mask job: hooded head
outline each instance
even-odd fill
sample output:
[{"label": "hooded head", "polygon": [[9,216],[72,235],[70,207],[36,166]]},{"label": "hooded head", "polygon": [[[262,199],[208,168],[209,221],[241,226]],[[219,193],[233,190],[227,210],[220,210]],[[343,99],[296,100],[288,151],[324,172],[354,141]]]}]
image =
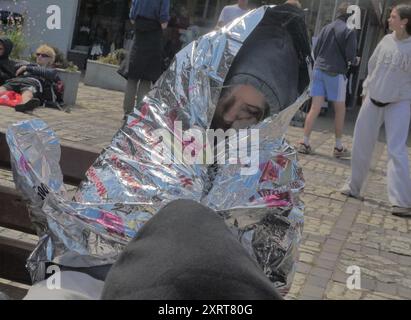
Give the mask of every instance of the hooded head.
[{"label": "hooded head", "polygon": [[347,22],[348,18],[354,13],[349,13],[348,10],[349,8],[352,4],[348,2],[344,2],[342,3],[341,3],[337,10],[336,17],[336,18],[345,21],[343,22]]},{"label": "hooded head", "polygon": [[293,103],[308,85],[309,81],[308,71],[305,59],[310,53],[306,29],[302,11],[296,7],[282,5],[267,10],[263,19],[246,40],[233,62],[225,81],[223,90],[218,103],[212,125],[213,129],[229,129],[227,128],[241,129],[257,123],[267,117],[278,113]]},{"label": "hooded head", "polygon": [[9,38],[5,37],[0,37],[0,60],[8,60],[13,48],[13,44],[11,40]]}]

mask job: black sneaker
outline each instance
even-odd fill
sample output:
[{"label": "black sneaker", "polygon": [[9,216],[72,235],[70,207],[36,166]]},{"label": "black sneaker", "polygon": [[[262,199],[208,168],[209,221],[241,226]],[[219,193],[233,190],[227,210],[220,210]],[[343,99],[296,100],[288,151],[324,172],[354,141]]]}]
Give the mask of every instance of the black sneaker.
[{"label": "black sneaker", "polygon": [[396,206],[393,206],[391,211],[394,216],[404,218],[411,218],[411,208],[404,208]]},{"label": "black sneaker", "polygon": [[15,109],[18,112],[22,112],[31,111],[40,106],[41,104],[39,99],[35,98],[33,98],[27,102],[16,106]]}]

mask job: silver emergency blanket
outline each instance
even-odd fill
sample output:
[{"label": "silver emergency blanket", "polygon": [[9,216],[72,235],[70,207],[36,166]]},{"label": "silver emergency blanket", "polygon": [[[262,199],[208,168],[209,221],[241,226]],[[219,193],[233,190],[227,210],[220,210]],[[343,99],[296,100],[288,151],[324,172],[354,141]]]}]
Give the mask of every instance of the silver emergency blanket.
[{"label": "silver emergency blanket", "polygon": [[[207,136],[203,142],[185,134],[188,129],[206,130],[210,126],[223,84],[232,62],[245,40],[261,20],[267,7],[261,7],[238,19],[226,28],[205,35],[179,52],[170,67],[162,76],[140,106],[135,109],[107,147],[88,171],[72,200],[67,199],[62,173],[59,165],[60,151],[58,139],[42,120],[24,121],[11,126],[7,132],[16,184],[30,203],[31,218],[39,233],[40,241],[28,260],[27,266],[34,282],[44,280],[46,263],[51,262],[70,267],[88,267],[113,264],[128,242],[135,237],[139,229],[166,204],[177,199],[190,199],[203,203],[220,213],[230,228],[276,286],[286,292],[290,285],[294,273],[298,246],[302,235],[304,205],[299,197],[304,185],[302,171],[298,164],[296,152],[286,141],[284,137],[291,119],[308,97],[306,92],[290,107],[252,128],[259,129],[257,169],[252,175],[243,175],[248,163],[214,165],[196,164],[187,160],[187,154],[195,158],[207,152]],[[253,148],[251,136],[252,131],[248,130],[237,142],[248,150]],[[230,150],[230,139],[226,139],[224,153]],[[159,129],[168,134],[158,135]]]}]

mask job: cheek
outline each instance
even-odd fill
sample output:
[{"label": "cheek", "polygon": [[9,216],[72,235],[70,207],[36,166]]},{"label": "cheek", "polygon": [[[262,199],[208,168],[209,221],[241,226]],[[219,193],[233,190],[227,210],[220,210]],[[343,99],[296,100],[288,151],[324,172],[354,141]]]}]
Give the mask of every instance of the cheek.
[{"label": "cheek", "polygon": [[253,118],[250,119],[238,120],[233,123],[232,128],[237,130],[241,129],[245,129],[250,127],[251,126],[255,125],[258,123],[257,119]]}]

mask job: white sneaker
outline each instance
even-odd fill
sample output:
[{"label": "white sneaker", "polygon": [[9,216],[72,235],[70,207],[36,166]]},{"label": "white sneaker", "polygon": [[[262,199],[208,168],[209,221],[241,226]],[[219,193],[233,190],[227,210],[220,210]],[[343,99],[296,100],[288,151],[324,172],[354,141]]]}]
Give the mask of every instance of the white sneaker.
[{"label": "white sneaker", "polygon": [[348,186],[347,187],[343,187],[340,191],[341,194],[348,197],[356,199],[362,201],[364,201],[364,198],[362,196],[353,194]]}]

